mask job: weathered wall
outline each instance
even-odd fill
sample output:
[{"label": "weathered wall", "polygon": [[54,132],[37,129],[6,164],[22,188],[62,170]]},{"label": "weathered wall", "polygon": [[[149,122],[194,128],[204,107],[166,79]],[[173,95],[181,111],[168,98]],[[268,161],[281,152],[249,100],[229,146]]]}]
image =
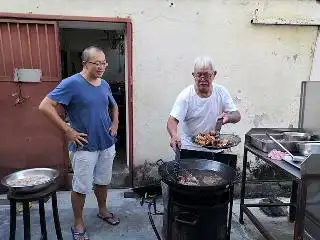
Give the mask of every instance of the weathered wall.
[{"label": "weathered wall", "polygon": [[[89,2],[82,0],[73,1],[69,0],[43,1],[15,0],[17,1],[4,1],[0,6],[0,11],[27,13],[96,16],[114,17],[118,16],[131,18],[133,22],[134,118],[134,164],[141,164],[146,160],[154,161],[160,158],[171,158],[172,152],[168,146],[168,136],[165,129],[166,120],[176,96],[182,89],[193,81],[191,74],[192,70],[192,63],[195,57],[202,54],[210,55],[215,59],[218,71],[217,82],[226,86],[234,98],[243,116],[241,123],[227,127],[225,131],[234,132],[242,136],[252,127],[274,126],[287,127],[290,123],[297,127],[299,103],[300,82],[308,79],[312,61],[315,40],[317,31],[317,27],[285,26],[272,26],[252,25],[250,21],[253,11],[261,1],[229,0],[213,0],[209,1],[179,0],[175,1],[145,0],[125,1],[113,0],[105,1],[93,0]],[[301,4],[299,0],[290,2],[292,4]],[[241,154],[241,146],[234,150]]]}]

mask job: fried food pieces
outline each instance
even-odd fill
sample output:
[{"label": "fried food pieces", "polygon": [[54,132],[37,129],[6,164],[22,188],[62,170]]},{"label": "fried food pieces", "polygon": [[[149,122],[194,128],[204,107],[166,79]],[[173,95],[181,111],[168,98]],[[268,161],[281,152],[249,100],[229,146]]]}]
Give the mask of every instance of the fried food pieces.
[{"label": "fried food pieces", "polygon": [[232,143],[230,140],[226,139],[222,139],[218,138],[215,136],[215,132],[210,132],[208,133],[202,133],[197,135],[194,140],[195,143],[201,145],[201,146],[210,147],[222,148],[230,146]]}]

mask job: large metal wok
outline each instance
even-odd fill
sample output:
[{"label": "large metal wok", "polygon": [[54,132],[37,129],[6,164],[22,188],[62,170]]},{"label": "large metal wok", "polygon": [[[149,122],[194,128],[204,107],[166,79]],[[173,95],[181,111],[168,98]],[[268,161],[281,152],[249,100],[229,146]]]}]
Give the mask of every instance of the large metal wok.
[{"label": "large metal wok", "polygon": [[179,161],[179,165],[180,171],[186,171],[190,170],[190,172],[195,169],[200,170],[207,172],[209,171],[213,173],[217,173],[224,181],[220,183],[211,185],[186,185],[180,184],[175,176],[176,166],[176,162],[174,161],[164,162],[159,166],[158,170],[159,174],[164,182],[171,187],[178,189],[192,191],[194,190],[199,191],[209,191],[214,189],[225,188],[232,184],[235,179],[236,174],[233,168],[225,164],[211,160],[203,159],[188,159]]},{"label": "large metal wok", "polygon": [[[1,180],[1,183],[12,191],[16,193],[22,193],[20,194],[26,193],[37,192],[42,190],[48,187],[53,183],[54,183],[59,176],[59,171],[49,168],[31,168],[33,169],[28,169],[15,172],[5,177]],[[15,181],[16,180],[21,180],[26,179],[29,177],[43,177],[47,178],[47,180],[39,184],[35,184],[31,182],[25,185],[12,185],[11,183]]]}]

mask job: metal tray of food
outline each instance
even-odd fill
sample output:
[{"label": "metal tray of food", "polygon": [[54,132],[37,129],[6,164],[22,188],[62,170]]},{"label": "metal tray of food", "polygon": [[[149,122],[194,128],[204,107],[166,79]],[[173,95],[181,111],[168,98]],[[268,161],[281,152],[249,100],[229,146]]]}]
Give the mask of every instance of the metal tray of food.
[{"label": "metal tray of food", "polygon": [[[251,145],[262,151],[267,153],[274,149],[281,151],[283,150],[273,141],[265,134],[251,134],[250,139]],[[296,142],[290,142],[285,140],[283,134],[269,134],[272,136],[277,140],[285,147],[286,147],[288,151],[293,152],[297,152],[297,149]]]},{"label": "metal tray of food", "polygon": [[[233,134],[221,134],[216,138],[213,133],[207,133],[205,134],[200,134],[196,136],[192,137],[192,139],[193,143],[201,147],[207,148],[208,149],[217,150],[228,149],[236,146],[241,142],[241,138],[237,135]],[[200,143],[198,138],[201,138],[204,142],[200,141]]]}]

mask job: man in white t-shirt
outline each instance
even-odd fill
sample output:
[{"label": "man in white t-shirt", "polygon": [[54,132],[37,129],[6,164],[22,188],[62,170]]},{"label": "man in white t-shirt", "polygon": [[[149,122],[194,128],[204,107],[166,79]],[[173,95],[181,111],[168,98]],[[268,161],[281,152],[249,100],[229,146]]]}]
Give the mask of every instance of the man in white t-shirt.
[{"label": "man in white t-shirt", "polygon": [[[216,121],[219,117],[223,117],[223,124],[240,122],[241,116],[234,103],[227,89],[224,87],[213,82],[217,72],[214,67],[212,60],[208,56],[197,57],[194,63],[194,71],[192,74],[195,80],[194,84],[187,87],[178,95],[170,114],[167,124],[167,129],[171,138],[170,145],[175,152],[177,144],[181,148],[181,156],[185,150],[185,152],[206,151],[210,151],[198,146],[192,142],[192,137],[198,134],[213,131],[215,128]],[[179,137],[178,130],[178,124],[181,131]]]}]

